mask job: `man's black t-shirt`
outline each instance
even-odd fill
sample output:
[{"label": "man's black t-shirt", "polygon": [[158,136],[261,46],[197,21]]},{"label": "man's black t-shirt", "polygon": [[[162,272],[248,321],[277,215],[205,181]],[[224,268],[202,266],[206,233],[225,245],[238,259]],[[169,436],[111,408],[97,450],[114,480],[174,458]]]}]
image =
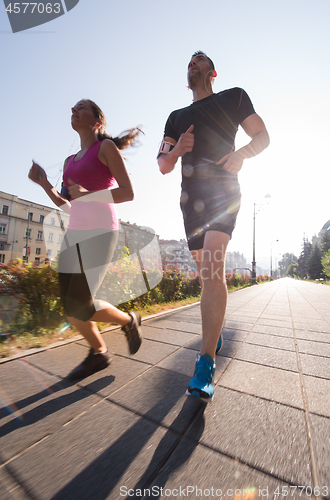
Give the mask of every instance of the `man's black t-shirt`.
[{"label": "man's black t-shirt", "polygon": [[235,138],[239,125],[249,116],[255,112],[251,100],[245,91],[240,88],[232,88],[209,96],[193,103],[189,106],[172,112],[169,117],[165,126],[165,136],[171,137],[178,142],[181,134],[187,131],[189,127],[193,124],[194,144],[193,151],[184,155],[182,159],[182,165],[191,165],[195,167],[219,161],[224,156],[234,150]]}]

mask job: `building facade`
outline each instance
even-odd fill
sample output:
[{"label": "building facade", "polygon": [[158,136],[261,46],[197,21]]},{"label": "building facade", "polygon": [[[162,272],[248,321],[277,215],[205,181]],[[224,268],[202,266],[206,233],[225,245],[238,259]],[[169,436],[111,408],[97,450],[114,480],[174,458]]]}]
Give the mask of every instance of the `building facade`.
[{"label": "building facade", "polygon": [[[197,272],[197,267],[190,251],[186,240],[181,239],[180,241],[172,240],[160,240],[160,246],[163,269],[166,270],[175,270],[187,274],[191,274]],[[231,273],[236,269],[238,273],[243,274],[248,273],[248,266],[244,255],[237,252],[226,252],[226,272]]]},{"label": "building facade", "polygon": [[119,230],[118,243],[115,251],[113,260],[119,260],[121,256],[127,254],[125,249],[128,249],[130,255],[136,254],[145,259],[154,262],[157,267],[161,267],[161,262],[159,248],[159,237],[151,228],[140,226],[134,223],[124,222],[119,219]]},{"label": "building facade", "polygon": [[251,266],[247,264],[247,262],[243,254],[239,254],[241,253],[234,251],[236,252],[227,252],[226,257],[226,272],[230,273],[230,274],[234,272],[234,271],[240,274],[244,274],[247,272],[249,272],[248,269],[251,269]]},{"label": "building facade", "polygon": [[188,247],[187,241],[183,239],[179,241],[175,240],[160,240],[160,249],[163,269],[166,271],[175,271],[186,274],[192,274],[197,273],[197,267],[191,254]]},{"label": "building facade", "polygon": [[41,264],[56,257],[60,248],[63,236],[62,233],[67,228],[68,222],[68,215],[59,209],[55,209],[17,197],[17,196],[0,191],[0,262],[5,264],[14,259],[22,258],[27,262],[32,262]]}]

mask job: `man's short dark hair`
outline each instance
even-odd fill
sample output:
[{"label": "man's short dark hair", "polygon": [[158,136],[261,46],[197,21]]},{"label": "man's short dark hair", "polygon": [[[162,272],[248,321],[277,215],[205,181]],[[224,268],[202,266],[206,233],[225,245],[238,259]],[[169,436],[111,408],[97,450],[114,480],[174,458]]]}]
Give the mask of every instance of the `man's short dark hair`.
[{"label": "man's short dark hair", "polygon": [[212,70],[215,70],[215,67],[213,61],[204,53],[206,52],[201,51],[197,51],[191,56],[193,57],[197,57],[195,56],[202,55],[206,57],[206,58],[209,62]]}]

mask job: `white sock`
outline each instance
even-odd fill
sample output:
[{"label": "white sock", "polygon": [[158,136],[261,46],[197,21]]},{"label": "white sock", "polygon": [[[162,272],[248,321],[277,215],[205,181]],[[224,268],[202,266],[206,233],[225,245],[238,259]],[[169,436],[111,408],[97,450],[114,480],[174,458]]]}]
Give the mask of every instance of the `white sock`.
[{"label": "white sock", "polygon": [[100,354],[104,354],[108,352],[108,349],[107,348],[101,352],[94,353],[94,355]]}]

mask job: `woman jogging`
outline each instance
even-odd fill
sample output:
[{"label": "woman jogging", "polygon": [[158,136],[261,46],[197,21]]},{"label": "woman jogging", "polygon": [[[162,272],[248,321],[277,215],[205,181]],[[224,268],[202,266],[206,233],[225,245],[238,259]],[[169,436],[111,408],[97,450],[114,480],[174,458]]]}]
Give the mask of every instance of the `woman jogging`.
[{"label": "woman jogging", "polygon": [[[134,196],[131,182],[122,156],[119,151],[135,143],[140,129],[132,129],[116,138],[112,138],[105,133],[106,120],[102,111],[92,100],[82,99],[72,109],[71,126],[80,135],[81,151],[65,160],[64,167],[62,189],[60,194],[50,183],[44,169],[34,162],[29,172],[29,178],[42,187],[54,203],[70,214],[69,225],[62,244],[58,263],[60,294],[69,323],[77,328],[91,346],[90,351],[85,360],[67,376],[72,380],[81,379],[108,366],[110,359],[107,347],[97,327],[97,322],[114,322],[122,326],[127,338],[130,354],[136,353],[141,344],[141,318],[138,312],[125,313],[107,302],[95,299],[96,293],[102,282],[111,261],[118,237],[118,224],[114,204],[132,200]],[[118,187],[113,187],[116,180]]]}]

